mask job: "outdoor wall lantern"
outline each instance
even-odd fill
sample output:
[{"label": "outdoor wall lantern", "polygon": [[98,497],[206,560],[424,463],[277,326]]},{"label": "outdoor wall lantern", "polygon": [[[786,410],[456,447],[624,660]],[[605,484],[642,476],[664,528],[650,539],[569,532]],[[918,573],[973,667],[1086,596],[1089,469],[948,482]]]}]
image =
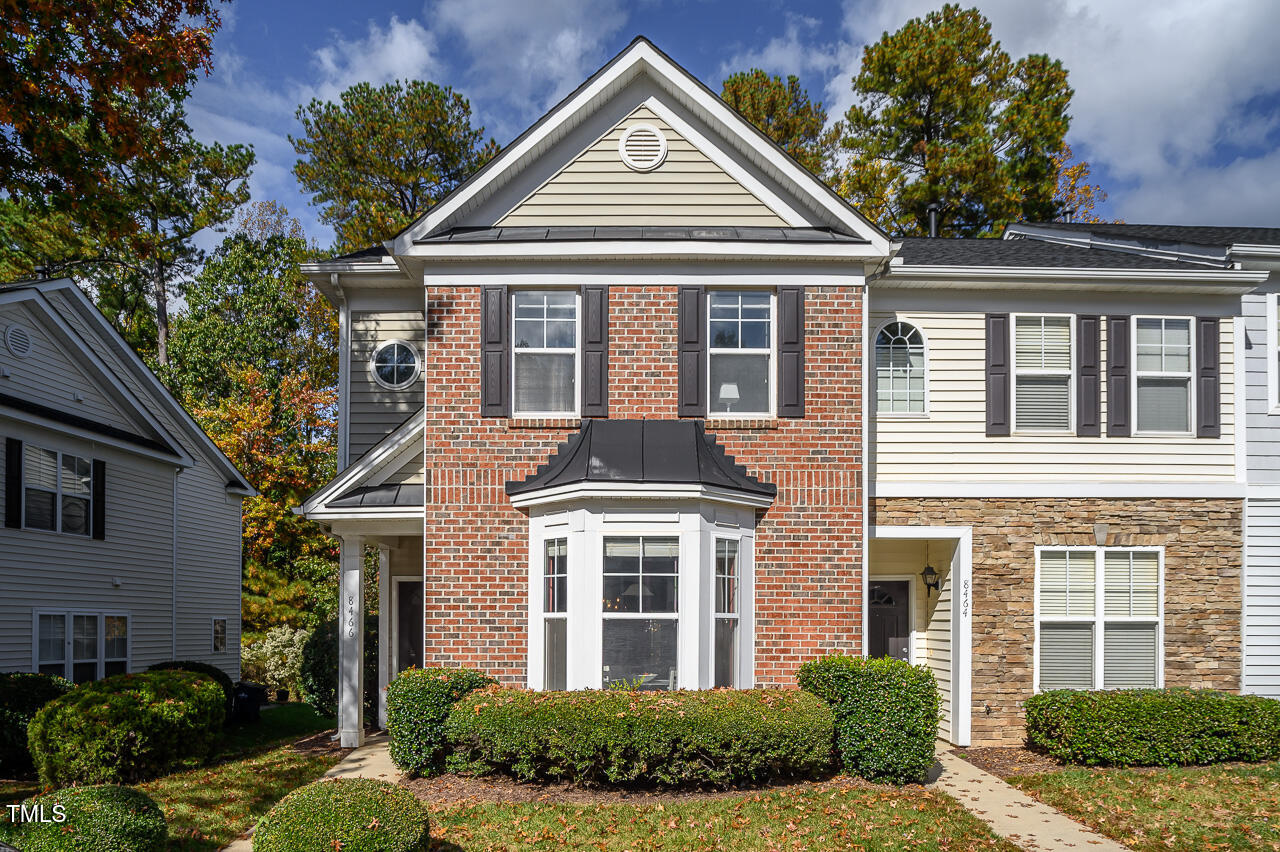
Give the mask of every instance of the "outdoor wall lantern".
[{"label": "outdoor wall lantern", "polygon": [[928,553],[928,544],[926,541],[926,564],[921,573],[921,577],[926,587],[926,597],[930,589],[936,591],[940,591],[940,577],[939,573],[931,564]]}]

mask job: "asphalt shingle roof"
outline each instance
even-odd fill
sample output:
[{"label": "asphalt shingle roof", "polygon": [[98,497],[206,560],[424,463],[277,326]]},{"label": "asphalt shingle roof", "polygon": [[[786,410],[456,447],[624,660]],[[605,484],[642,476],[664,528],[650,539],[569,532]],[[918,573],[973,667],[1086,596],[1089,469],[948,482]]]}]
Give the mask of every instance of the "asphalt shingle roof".
[{"label": "asphalt shingle roof", "polygon": [[1099,223],[1026,223],[1035,227],[1087,233],[1121,239],[1150,241],[1158,243],[1186,243],[1210,246],[1227,246],[1235,244],[1280,245],[1280,228],[1215,226],[1191,226],[1147,224]]},{"label": "asphalt shingle roof", "polygon": [[1206,269],[1203,265],[1151,258],[1133,253],[1069,246],[1029,239],[984,239],[908,238],[903,240],[899,256],[905,266],[957,266],[1027,268],[1200,270]]}]

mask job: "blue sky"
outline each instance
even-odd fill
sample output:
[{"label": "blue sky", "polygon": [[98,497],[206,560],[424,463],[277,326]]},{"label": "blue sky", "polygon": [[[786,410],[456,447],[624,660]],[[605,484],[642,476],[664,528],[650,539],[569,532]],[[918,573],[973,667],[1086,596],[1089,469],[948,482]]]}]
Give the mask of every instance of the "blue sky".
[{"label": "blue sky", "polygon": [[[941,5],[941,0],[844,0],[840,2],[750,0],[432,0],[425,2],[267,1],[226,4],[223,30],[215,41],[214,73],[198,83],[189,106],[193,128],[204,141],[252,143],[259,159],[251,185],[254,198],[279,200],[301,219],[309,235],[326,245],[332,238],[290,173],[296,158],[286,136],[297,133],[296,106],[314,97],[333,99],[350,84],[417,77],[452,86],[471,100],[478,120],[499,143],[506,143],[640,33],[646,36],[715,90],[729,71],[757,66],[779,74],[795,73],[836,118],[851,103],[850,78],[857,72],[862,46],[906,21]],[[1125,221],[1280,226],[1280,54],[1272,43],[1280,27],[1280,2],[1251,0],[976,0],[1005,47],[1016,56],[1042,51],[1065,61],[1076,92],[1069,143],[1094,165],[1095,178],[1110,195],[1102,214]]]}]

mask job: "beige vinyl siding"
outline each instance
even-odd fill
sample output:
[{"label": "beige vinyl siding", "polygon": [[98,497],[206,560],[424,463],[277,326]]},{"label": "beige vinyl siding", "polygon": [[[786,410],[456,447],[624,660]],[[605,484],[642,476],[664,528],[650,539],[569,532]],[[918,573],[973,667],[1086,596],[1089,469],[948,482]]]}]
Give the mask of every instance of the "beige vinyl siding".
[{"label": "beige vinyl siding", "polygon": [[[105,461],[107,539],[100,541],[83,536],[0,527],[0,581],[5,591],[0,601],[0,671],[32,670],[33,611],[40,609],[92,612],[127,612],[130,616],[131,669],[136,671],[171,658],[172,576],[172,505],[173,469],[167,465],[89,441],[57,435],[58,448]],[[0,436],[37,444],[54,439],[47,431],[0,415]],[[5,443],[0,439],[0,480],[3,476]]]},{"label": "beige vinyl siding", "polygon": [[[150,436],[153,432],[122,411],[67,353],[46,326],[46,320],[21,303],[0,306],[0,365],[9,371],[9,377],[0,382],[0,392],[135,433]],[[32,349],[29,357],[18,359],[3,345],[3,332],[14,322],[26,329],[30,336]],[[81,397],[80,402],[75,399],[77,392]]]},{"label": "beige vinyl siding", "polygon": [[[895,318],[919,327],[926,338],[928,415],[924,417],[876,416],[874,445],[877,482],[1010,481],[1117,481],[1153,480],[1174,482],[1235,481],[1235,468],[1232,346],[1233,325],[1229,317],[1220,321],[1220,340],[1222,437],[1215,439],[1153,436],[1081,438],[1073,434],[988,437],[985,433],[985,325],[983,313],[877,311],[872,313],[872,330]],[[1103,322],[1102,339],[1103,374],[1102,413],[1105,434],[1106,412],[1106,328]]]},{"label": "beige vinyl siding", "polygon": [[[914,601],[912,616],[912,651],[914,663],[926,665],[934,675],[941,695],[938,735],[947,740],[951,735],[952,695],[951,656],[951,573],[949,569],[953,543],[936,541],[927,544],[921,540],[880,539],[872,541],[870,547],[870,574],[872,578],[894,576],[911,579]],[[921,575],[927,557],[940,573],[940,592],[929,591],[927,597]]]},{"label": "beige vinyl siding", "polygon": [[424,381],[421,375],[412,386],[402,390],[389,390],[376,382],[371,371],[371,360],[378,345],[385,341],[397,339],[411,343],[422,358],[425,330],[422,312],[356,312],[352,314],[351,326],[349,436],[349,462],[353,463],[403,423],[424,404]]},{"label": "beige vinyl siding", "polygon": [[424,484],[424,454],[420,451],[413,459],[401,465],[384,480],[383,484]]},{"label": "beige vinyl siding", "polygon": [[[145,386],[125,364],[122,356],[97,335],[96,325],[91,327],[68,305],[63,315],[126,386],[142,401],[161,426],[177,438],[197,463],[177,476],[178,522],[177,658],[198,660],[217,665],[235,678],[239,673],[241,622],[241,498],[226,493],[227,475],[208,450],[179,424],[176,413],[160,400],[149,384]],[[173,497],[171,477],[156,497],[169,507],[163,515],[147,521],[145,537],[172,554],[173,530],[171,521]],[[219,655],[211,652],[211,618],[228,618],[227,650]],[[172,555],[163,569],[166,583],[171,583]],[[164,616],[167,625],[171,603],[165,599]],[[108,516],[108,537],[113,534]],[[55,293],[53,297],[60,302],[65,298]]]},{"label": "beige vinyl siding", "polygon": [[[496,224],[503,226],[609,225],[786,226],[786,222],[699,149],[678,134],[650,110],[642,105],[516,206]],[[667,138],[668,152],[665,161],[651,172],[636,172],[624,164],[617,148],[623,132],[640,122],[658,127]]]},{"label": "beige vinyl siding", "polygon": [[419,537],[401,537],[398,546],[390,550],[389,557],[390,572],[392,576],[414,577],[421,578],[423,571],[423,539]]}]

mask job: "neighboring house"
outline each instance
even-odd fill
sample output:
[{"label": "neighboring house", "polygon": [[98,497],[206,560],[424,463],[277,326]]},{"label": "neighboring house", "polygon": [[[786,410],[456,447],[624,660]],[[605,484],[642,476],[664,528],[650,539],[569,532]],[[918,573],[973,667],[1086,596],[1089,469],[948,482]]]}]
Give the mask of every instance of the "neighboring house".
[{"label": "neighboring house", "polygon": [[1242,691],[1280,698],[1280,310],[1276,309],[1280,291],[1280,228],[1216,227],[1072,223],[1022,224],[1008,229],[1006,239],[1046,241],[1061,245],[1081,246],[1156,259],[1170,259],[1211,269],[1240,268],[1268,276],[1263,284],[1242,297],[1242,316],[1236,317],[1234,334],[1239,340],[1235,382],[1245,387],[1245,430],[1237,435],[1237,479],[1247,482],[1245,517],[1246,542],[1244,566],[1244,634]]},{"label": "neighboring house", "polygon": [[[364,548],[379,548],[379,686],[408,666],[470,666],[533,689],[793,686],[801,662],[832,651],[893,655],[932,667],[944,694],[941,736],[959,745],[1020,739],[1022,701],[1038,687],[1132,685],[1239,686],[1242,487],[1236,453],[1233,362],[1240,297],[1266,277],[1259,273],[1002,241],[911,241],[896,245],[669,58],[640,38],[412,226],[384,245],[304,268],[341,312],[340,473],[302,508],[342,540],[341,736],[347,746],[359,742]],[[1165,369],[1149,371],[1147,346],[1158,346]]]},{"label": "neighboring house", "polygon": [[0,540],[0,573],[6,592],[0,603],[0,671],[40,671],[83,682],[173,659],[198,660],[217,665],[234,678],[239,672],[241,542],[241,501],[255,492],[78,288],[67,279],[0,285]]}]

